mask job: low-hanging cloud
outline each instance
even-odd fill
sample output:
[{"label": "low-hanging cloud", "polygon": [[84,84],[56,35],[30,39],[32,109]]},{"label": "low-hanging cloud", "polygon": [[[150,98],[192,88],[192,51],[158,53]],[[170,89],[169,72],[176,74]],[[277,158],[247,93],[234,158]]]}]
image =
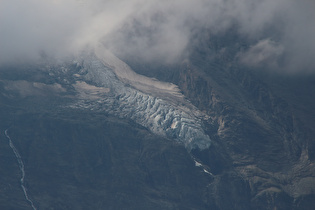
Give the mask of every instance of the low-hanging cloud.
[{"label": "low-hanging cloud", "polygon": [[[157,60],[163,62],[172,62],[177,61],[188,53],[196,31],[207,31],[213,34],[223,33],[232,27],[236,26],[238,35],[250,40],[250,47],[237,54],[237,58],[243,63],[250,66],[270,63],[273,68],[277,68],[301,71],[315,71],[315,59],[312,58],[315,53],[315,3],[311,0],[302,0],[298,2],[294,0],[162,0],[71,0],[34,0],[22,1],[2,0],[0,4],[0,64],[20,60],[27,60],[38,59],[41,53],[61,57],[81,50],[88,46],[92,47],[100,41],[106,44],[112,51],[132,55],[136,55],[147,61]],[[278,58],[282,60],[281,66],[276,63]]]},{"label": "low-hanging cloud", "polygon": [[278,45],[278,44],[273,41],[269,39],[264,39],[266,40],[261,40],[256,44],[252,46],[245,52],[239,52],[237,56],[241,62],[242,63],[248,66],[256,67],[257,66],[266,65],[270,68],[274,68],[278,66],[278,58],[282,55],[283,51],[283,47]]}]

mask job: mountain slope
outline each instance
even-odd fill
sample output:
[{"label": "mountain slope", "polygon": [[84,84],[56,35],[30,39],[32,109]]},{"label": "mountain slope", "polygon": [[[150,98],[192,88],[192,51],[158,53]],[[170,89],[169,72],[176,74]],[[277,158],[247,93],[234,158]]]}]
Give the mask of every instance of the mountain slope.
[{"label": "mountain slope", "polygon": [[[158,64],[142,64],[130,58],[122,58],[131,68],[118,59],[119,66],[112,60],[100,59],[91,52],[59,64],[45,61],[41,64],[16,67],[2,67],[0,72],[1,140],[1,170],[4,174],[1,180],[1,209],[31,209],[30,205],[24,197],[19,181],[21,176],[17,162],[3,130],[8,129],[8,133],[22,157],[25,167],[25,183],[30,197],[38,209],[208,209],[312,209],[314,205],[315,174],[314,161],[314,85],[315,78],[311,75],[296,77],[257,70],[243,66],[234,59],[234,48],[214,58],[211,53],[222,47],[219,43],[210,50],[195,50],[191,57],[181,63],[167,66]],[[132,73],[132,77],[120,75],[132,69],[142,74],[168,82],[162,82]],[[125,71],[116,73],[119,69],[122,63]]]}]

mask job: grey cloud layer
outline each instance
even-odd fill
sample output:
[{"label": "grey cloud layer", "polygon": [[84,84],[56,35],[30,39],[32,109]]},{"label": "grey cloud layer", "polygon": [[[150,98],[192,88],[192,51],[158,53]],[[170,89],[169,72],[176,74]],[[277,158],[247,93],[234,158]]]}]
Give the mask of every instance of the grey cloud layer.
[{"label": "grey cloud layer", "polygon": [[150,60],[158,59],[167,62],[171,62],[183,55],[186,51],[194,30],[200,28],[205,28],[213,33],[223,32],[233,25],[237,25],[238,33],[253,40],[252,46],[245,52],[241,52],[237,55],[243,63],[251,65],[267,62],[271,62],[272,66],[276,66],[275,57],[285,56],[286,63],[285,68],[297,68],[314,69],[315,63],[312,58],[315,53],[315,3],[310,0],[304,0],[297,2],[293,0],[188,0],[150,0],[123,0],[119,1],[107,0],[53,0],[38,0],[18,1],[2,0],[0,10],[0,63],[12,60],[36,58],[40,52],[44,51],[49,54],[62,55],[78,51],[87,45],[91,46],[100,41],[106,42],[113,50],[124,49],[126,53],[137,54],[145,59]]}]

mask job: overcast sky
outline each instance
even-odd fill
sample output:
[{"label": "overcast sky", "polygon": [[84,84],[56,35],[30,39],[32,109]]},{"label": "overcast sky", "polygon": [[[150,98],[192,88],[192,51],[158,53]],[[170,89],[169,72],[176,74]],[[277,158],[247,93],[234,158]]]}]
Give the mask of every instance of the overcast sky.
[{"label": "overcast sky", "polygon": [[62,56],[79,51],[88,45],[92,46],[101,41],[107,43],[109,48],[116,50],[126,46],[126,52],[140,54],[144,59],[151,60],[157,58],[166,62],[171,62],[177,59],[187,51],[188,42],[191,42],[192,32],[197,28],[205,28],[213,33],[224,32],[236,23],[240,35],[254,41],[246,51],[239,52],[238,59],[246,65],[253,66],[268,62],[272,67],[277,65],[275,61],[277,57],[285,57],[285,68],[289,71],[315,71],[315,0],[309,0],[173,0],[53,0],[0,0],[0,63],[22,60],[36,59],[43,52],[49,55]]}]

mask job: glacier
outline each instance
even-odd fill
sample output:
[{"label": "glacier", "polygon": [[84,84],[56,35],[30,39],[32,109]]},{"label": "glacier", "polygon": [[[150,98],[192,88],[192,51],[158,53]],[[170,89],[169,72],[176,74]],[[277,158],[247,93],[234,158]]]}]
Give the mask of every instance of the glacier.
[{"label": "glacier", "polygon": [[73,75],[77,81],[73,86],[79,99],[67,106],[76,109],[86,109],[111,114],[118,117],[130,119],[148,129],[154,133],[164,137],[174,139],[178,142],[183,143],[188,150],[195,148],[205,149],[209,147],[211,143],[210,137],[204,133],[202,120],[207,116],[201,112],[188,101],[184,97],[177,86],[171,83],[162,82],[136,73],[125,63],[101,46],[97,46],[94,52],[85,52],[73,60],[74,65],[80,66],[80,70]]}]

